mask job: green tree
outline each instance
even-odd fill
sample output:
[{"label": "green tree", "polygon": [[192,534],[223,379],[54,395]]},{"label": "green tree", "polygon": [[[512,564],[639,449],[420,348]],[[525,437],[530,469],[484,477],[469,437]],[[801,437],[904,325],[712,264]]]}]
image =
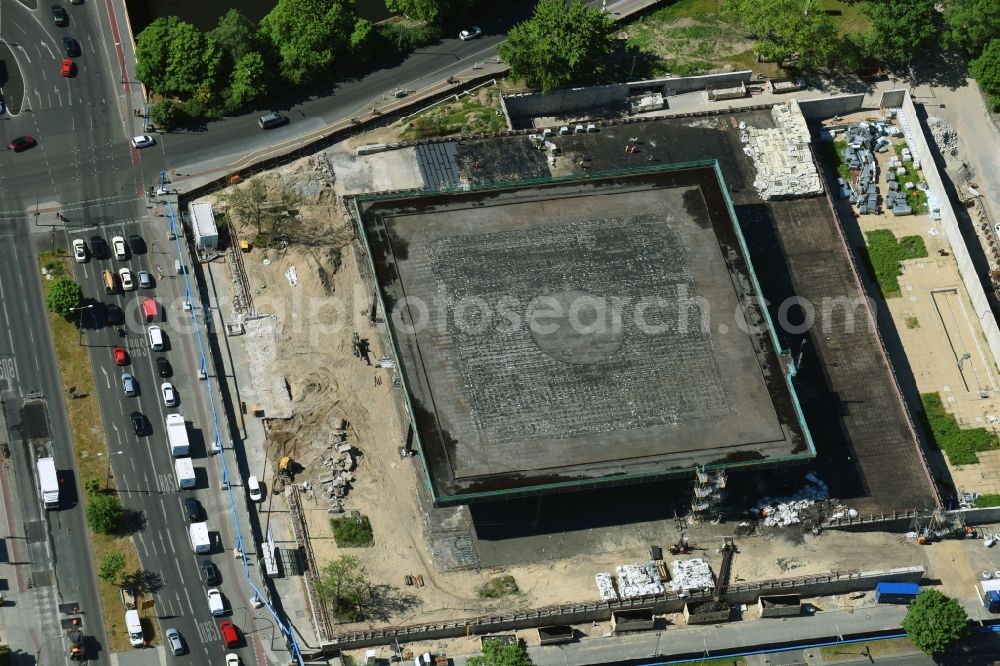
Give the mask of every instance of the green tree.
[{"label": "green tree", "polygon": [[66,277],[58,277],[49,284],[46,296],[46,302],[48,310],[67,319],[73,318],[75,308],[79,307],[83,299],[83,292],[81,286],[76,282]]},{"label": "green tree", "polygon": [[169,57],[169,36],[172,25],[180,21],[174,16],[157,18],[138,34],[136,38],[136,76],[148,87],[156,91],[162,91]]},{"label": "green tree", "polygon": [[969,69],[971,75],[991,98],[990,102],[994,109],[1000,108],[1000,38],[992,39],[980,56],[971,62]]},{"label": "green tree", "polygon": [[228,99],[230,107],[234,109],[241,108],[247,105],[266,94],[267,90],[268,75],[266,65],[260,52],[252,51],[247,53],[235,63],[231,75]]},{"label": "green tree", "polygon": [[921,592],[911,604],[901,625],[910,641],[925,654],[930,655],[942,653],[950,646],[963,637],[967,628],[968,617],[964,609],[957,601],[946,596],[933,588]]},{"label": "green tree", "polygon": [[948,45],[962,50],[969,55],[975,57],[982,53],[991,40],[1000,37],[1000,14],[997,10],[996,0],[949,0],[945,6],[943,17],[947,30],[946,36]]},{"label": "green tree", "polygon": [[91,495],[86,507],[86,518],[88,524],[94,532],[102,534],[112,534],[121,528],[125,515],[124,509],[117,495],[109,493],[97,493]]},{"label": "green tree", "polygon": [[175,100],[167,98],[155,103],[150,110],[150,119],[155,126],[169,130],[177,126],[185,115],[182,110]]},{"label": "green tree", "polygon": [[410,18],[430,23],[445,22],[453,24],[467,15],[472,6],[472,0],[386,0],[386,6],[390,11],[403,14]]},{"label": "green tree", "polygon": [[533,662],[528,654],[519,644],[505,645],[496,640],[484,640],[482,648],[483,652],[482,656],[477,656],[466,659],[466,666],[532,666]]},{"label": "green tree", "polygon": [[118,551],[107,553],[102,557],[99,566],[98,577],[103,581],[113,585],[117,583],[120,575],[124,569],[126,562],[124,554]]},{"label": "green tree", "polygon": [[279,55],[279,67],[282,77],[294,84],[331,78],[335,59],[350,52],[351,38],[357,19],[352,4],[347,0],[278,0],[276,7],[261,20],[260,32],[273,46]]},{"label": "green tree", "polygon": [[169,48],[162,93],[193,93],[205,77],[205,35],[192,25],[179,20],[171,26],[168,36]]},{"label": "green tree", "polygon": [[367,573],[357,557],[345,555],[327,563],[321,570],[317,583],[317,592],[321,601],[338,622],[355,622],[363,619],[366,606],[371,598],[371,587]]},{"label": "green tree", "polygon": [[99,480],[95,478],[88,478],[84,486],[89,496],[101,493],[101,485]]},{"label": "green tree", "polygon": [[779,66],[794,58],[800,69],[828,66],[836,62],[844,49],[835,27],[829,17],[822,11],[803,11],[802,0],[724,0],[722,7],[724,11],[734,14],[741,25],[756,38],[754,50],[761,59],[776,62]]},{"label": "green tree", "polygon": [[871,29],[866,36],[866,42],[870,55],[886,63],[900,65],[910,63],[914,57],[927,51],[931,46],[940,41],[942,30],[941,14],[935,8],[936,0],[869,0],[862,5],[863,12],[870,18]]},{"label": "green tree", "polygon": [[260,45],[257,25],[237,9],[231,9],[220,18],[216,27],[209,34],[228,56],[230,62],[235,63],[251,52],[259,51]]},{"label": "green tree", "polygon": [[541,0],[535,8],[533,16],[510,30],[507,41],[498,46],[500,55],[509,66],[513,77],[524,80],[528,85],[541,87],[544,93],[570,84],[589,83],[599,79],[615,46],[614,25],[610,17],[599,9],[589,7],[578,0],[574,0],[567,6],[563,0]]}]

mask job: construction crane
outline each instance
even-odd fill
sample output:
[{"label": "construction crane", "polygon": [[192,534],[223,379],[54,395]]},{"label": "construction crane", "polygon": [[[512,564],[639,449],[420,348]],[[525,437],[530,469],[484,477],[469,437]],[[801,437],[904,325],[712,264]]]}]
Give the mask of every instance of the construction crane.
[{"label": "construction crane", "polygon": [[722,601],[728,589],[728,584],[732,566],[732,562],[736,552],[736,547],[732,537],[726,537],[720,551],[722,555],[722,561],[713,594],[714,601],[718,602]]}]

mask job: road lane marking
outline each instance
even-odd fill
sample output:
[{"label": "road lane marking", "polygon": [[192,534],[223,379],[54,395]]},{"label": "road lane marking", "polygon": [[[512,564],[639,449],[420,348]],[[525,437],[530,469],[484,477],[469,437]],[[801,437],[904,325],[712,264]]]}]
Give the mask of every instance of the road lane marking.
[{"label": "road lane marking", "polygon": [[169,552],[174,553],[178,552],[175,549],[173,540],[172,539],[172,534],[171,530],[162,530],[167,534],[167,538],[170,544],[170,548]]},{"label": "road lane marking", "polygon": [[194,614],[193,604],[191,600],[187,586],[183,586],[183,590],[187,601],[189,613]]},{"label": "road lane marking", "polygon": [[107,388],[110,389],[111,387],[109,376],[106,369],[102,367],[101,366],[101,371],[102,371],[104,375],[106,380]]}]

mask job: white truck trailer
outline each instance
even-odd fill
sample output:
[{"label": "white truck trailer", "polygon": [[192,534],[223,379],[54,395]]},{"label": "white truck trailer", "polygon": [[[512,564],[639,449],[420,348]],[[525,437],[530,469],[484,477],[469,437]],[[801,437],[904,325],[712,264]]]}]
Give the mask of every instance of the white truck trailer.
[{"label": "white truck trailer", "polygon": [[187,489],[196,487],[196,478],[192,460],[190,457],[181,457],[175,459],[175,473],[178,489]]},{"label": "white truck trailer", "polygon": [[172,457],[188,456],[190,447],[184,418],[182,414],[168,414],[165,421],[168,440],[170,447]]},{"label": "white truck trailer", "polygon": [[189,535],[193,552],[198,554],[209,553],[211,550],[211,543],[208,529],[207,522],[199,522],[190,524],[189,531]]},{"label": "white truck trailer", "polygon": [[58,509],[60,505],[58,478],[53,457],[44,458],[38,459],[36,463],[41,499],[45,509]]}]

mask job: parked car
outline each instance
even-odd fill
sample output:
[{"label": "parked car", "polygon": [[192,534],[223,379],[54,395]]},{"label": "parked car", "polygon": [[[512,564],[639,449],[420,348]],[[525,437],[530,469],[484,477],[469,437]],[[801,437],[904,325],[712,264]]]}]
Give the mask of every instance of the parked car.
[{"label": "parked car", "polygon": [[121,376],[121,380],[124,394],[129,397],[133,397],[137,395],[138,389],[137,383],[133,375],[129,373],[125,373]]},{"label": "parked car", "polygon": [[131,145],[135,148],[139,149],[154,145],[156,141],[151,137],[147,135],[142,135],[131,138]]},{"label": "parked car", "polygon": [[144,254],[146,251],[146,245],[143,238],[137,234],[131,234],[129,237],[129,241],[133,254]]},{"label": "parked car", "polygon": [[185,650],[181,637],[177,629],[173,628],[167,628],[165,633],[171,652],[174,656],[184,654]]},{"label": "parked car", "polygon": [[140,271],[137,273],[138,279],[139,287],[145,289],[152,288],[153,285],[151,275],[148,271]]},{"label": "parked car", "polygon": [[144,415],[140,412],[132,412],[129,417],[133,433],[138,436],[143,436],[146,432],[146,423]]},{"label": "parked car", "polygon": [[112,350],[115,365],[119,366],[123,366],[129,363],[128,355],[125,349],[119,346],[115,346]]},{"label": "parked car", "polygon": [[167,382],[161,383],[161,391],[164,405],[168,407],[176,406],[178,401],[178,396],[176,390],[171,383]]},{"label": "parked car", "polygon": [[59,5],[52,5],[51,8],[53,20],[54,24],[61,27],[68,25],[69,21],[68,15],[65,9]]},{"label": "parked car", "polygon": [[189,522],[198,522],[202,514],[202,507],[199,501],[193,497],[184,497],[184,506],[185,514]]},{"label": "parked car", "polygon": [[123,290],[128,291],[135,289],[135,284],[133,280],[132,274],[129,268],[125,267],[119,269],[119,276]]},{"label": "parked car", "polygon": [[210,560],[202,560],[199,565],[199,569],[203,584],[208,585],[218,585],[220,581],[219,573],[213,562]]},{"label": "parked car", "polygon": [[259,481],[256,476],[250,476],[247,481],[247,487],[251,501],[256,502],[260,502],[262,499],[262,493]]},{"label": "parked car", "polygon": [[120,236],[116,236],[112,238],[112,246],[115,258],[119,260],[123,260],[127,259],[127,251],[124,238]]},{"label": "parked car", "polygon": [[74,239],[72,243],[73,251],[75,260],[80,263],[86,262],[88,257],[86,244],[83,239]]},{"label": "parked car", "polygon": [[65,78],[69,78],[73,76],[74,70],[74,62],[72,59],[66,58],[62,60],[61,71],[61,76]]},{"label": "parked car", "polygon": [[239,656],[235,653],[228,653],[225,658],[226,660],[226,666],[240,666],[240,661]]},{"label": "parked car", "polygon": [[228,620],[224,620],[219,623],[220,634],[225,647],[230,648],[234,648],[238,646],[239,642],[238,632],[232,621]]},{"label": "parked car", "polygon": [[207,591],[208,604],[210,611],[213,616],[217,616],[225,614],[225,604],[221,593],[217,588],[212,588]]},{"label": "parked car", "polygon": [[465,41],[476,39],[482,35],[482,29],[478,26],[474,26],[469,29],[463,30],[459,33],[459,39]]},{"label": "parked car", "polygon": [[9,144],[10,150],[16,153],[25,151],[37,145],[37,141],[30,135],[18,137],[11,140]]},{"label": "parked car", "polygon": [[170,377],[172,374],[172,369],[168,360],[163,357],[157,357],[155,362],[157,369],[157,374],[161,377]]}]

